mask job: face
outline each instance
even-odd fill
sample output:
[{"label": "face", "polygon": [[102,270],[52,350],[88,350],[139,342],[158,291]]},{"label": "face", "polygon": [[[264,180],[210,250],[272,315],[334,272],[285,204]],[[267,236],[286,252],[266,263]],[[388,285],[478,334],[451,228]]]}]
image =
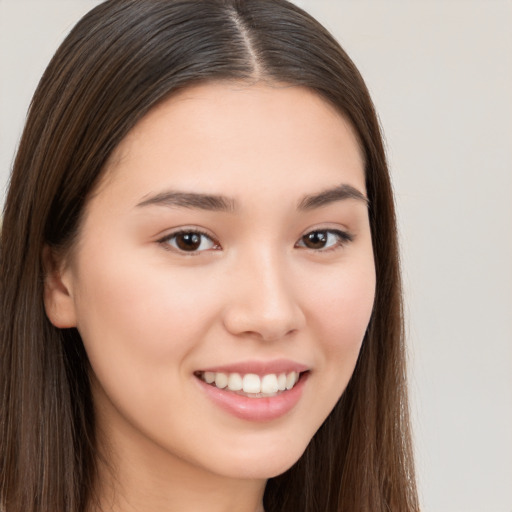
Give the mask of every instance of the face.
[{"label": "face", "polygon": [[299,87],[217,83],[191,87],[154,108],[128,135],[111,158],[102,181],[88,203],[77,243],[63,263],[56,279],[48,281],[45,299],[48,315],[57,327],[77,326],[91,363],[94,401],[98,412],[98,425],[111,446],[142,467],[148,453],[153,461],[232,478],[265,479],[285,471],[296,461],[337,402],[351,377],[372,309],[376,281],[367,208],[363,160],[352,127],[330,105],[310,91]]}]

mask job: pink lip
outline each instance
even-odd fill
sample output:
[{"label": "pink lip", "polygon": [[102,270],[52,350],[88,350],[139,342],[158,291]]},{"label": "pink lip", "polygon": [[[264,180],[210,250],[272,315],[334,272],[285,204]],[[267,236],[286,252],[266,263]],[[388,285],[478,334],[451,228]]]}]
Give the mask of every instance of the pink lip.
[{"label": "pink lip", "polygon": [[238,373],[243,375],[251,373],[258,375],[289,373],[293,371],[300,373],[304,372],[310,369],[308,366],[289,360],[283,359],[267,361],[245,361],[232,364],[201,369],[202,372],[209,372]]},{"label": "pink lip", "polygon": [[[220,389],[213,385],[206,383],[197,376],[196,380],[209,399],[221,408],[236,417],[247,421],[260,422],[275,420],[289,412],[297,404],[301,397],[306,382],[309,376],[309,371],[302,374],[299,380],[291,390],[287,390],[280,393],[273,397],[252,398],[237,394],[227,389]],[[240,373],[260,373],[252,367],[253,371]],[[275,373],[273,372],[268,372],[266,368],[265,373]],[[235,368],[239,369],[238,364]]]}]

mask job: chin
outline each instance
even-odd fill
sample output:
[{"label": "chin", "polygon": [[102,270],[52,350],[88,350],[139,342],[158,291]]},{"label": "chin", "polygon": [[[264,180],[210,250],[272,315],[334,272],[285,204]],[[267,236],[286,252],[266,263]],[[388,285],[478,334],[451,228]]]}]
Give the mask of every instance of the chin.
[{"label": "chin", "polygon": [[301,446],[291,447],[283,442],[281,449],[275,449],[259,450],[243,453],[234,459],[226,460],[223,468],[219,472],[233,478],[256,479],[269,479],[281,475],[291,468],[300,458],[307,447],[307,442]]}]

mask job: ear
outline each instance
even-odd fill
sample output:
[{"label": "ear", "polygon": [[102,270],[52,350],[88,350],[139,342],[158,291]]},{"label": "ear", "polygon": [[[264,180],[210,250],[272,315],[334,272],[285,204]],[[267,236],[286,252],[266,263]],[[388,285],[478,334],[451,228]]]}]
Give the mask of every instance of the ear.
[{"label": "ear", "polygon": [[45,272],[44,283],[44,302],[46,314],[53,325],[59,328],[65,328],[76,327],[76,315],[75,304],[72,292],[70,273],[70,269],[64,270],[64,265],[61,259],[57,258],[55,253],[50,247],[45,246],[43,250],[42,259]]}]

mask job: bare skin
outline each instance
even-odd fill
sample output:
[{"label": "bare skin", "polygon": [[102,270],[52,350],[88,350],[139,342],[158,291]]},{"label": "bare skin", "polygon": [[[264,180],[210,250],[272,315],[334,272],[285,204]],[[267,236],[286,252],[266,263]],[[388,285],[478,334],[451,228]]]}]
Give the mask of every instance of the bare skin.
[{"label": "bare skin", "polygon": [[[99,502],[103,512],[261,512],[266,481],[293,466],[336,403],[351,377],[373,306],[375,274],[365,188],[364,165],[351,125],[320,97],[301,87],[261,84],[251,85],[226,82],[195,86],[175,95],[150,112],[115,150],[100,186],[88,203],[78,242],[63,261],[47,256],[46,311],[56,327],[78,327],[90,360],[100,447],[110,466],[100,465]],[[218,376],[226,365],[246,373],[277,374],[299,368],[296,386],[262,398],[240,390],[235,400],[230,390],[205,381],[208,370]],[[250,408],[263,399],[278,406]],[[216,395],[229,404],[220,407]]]}]

